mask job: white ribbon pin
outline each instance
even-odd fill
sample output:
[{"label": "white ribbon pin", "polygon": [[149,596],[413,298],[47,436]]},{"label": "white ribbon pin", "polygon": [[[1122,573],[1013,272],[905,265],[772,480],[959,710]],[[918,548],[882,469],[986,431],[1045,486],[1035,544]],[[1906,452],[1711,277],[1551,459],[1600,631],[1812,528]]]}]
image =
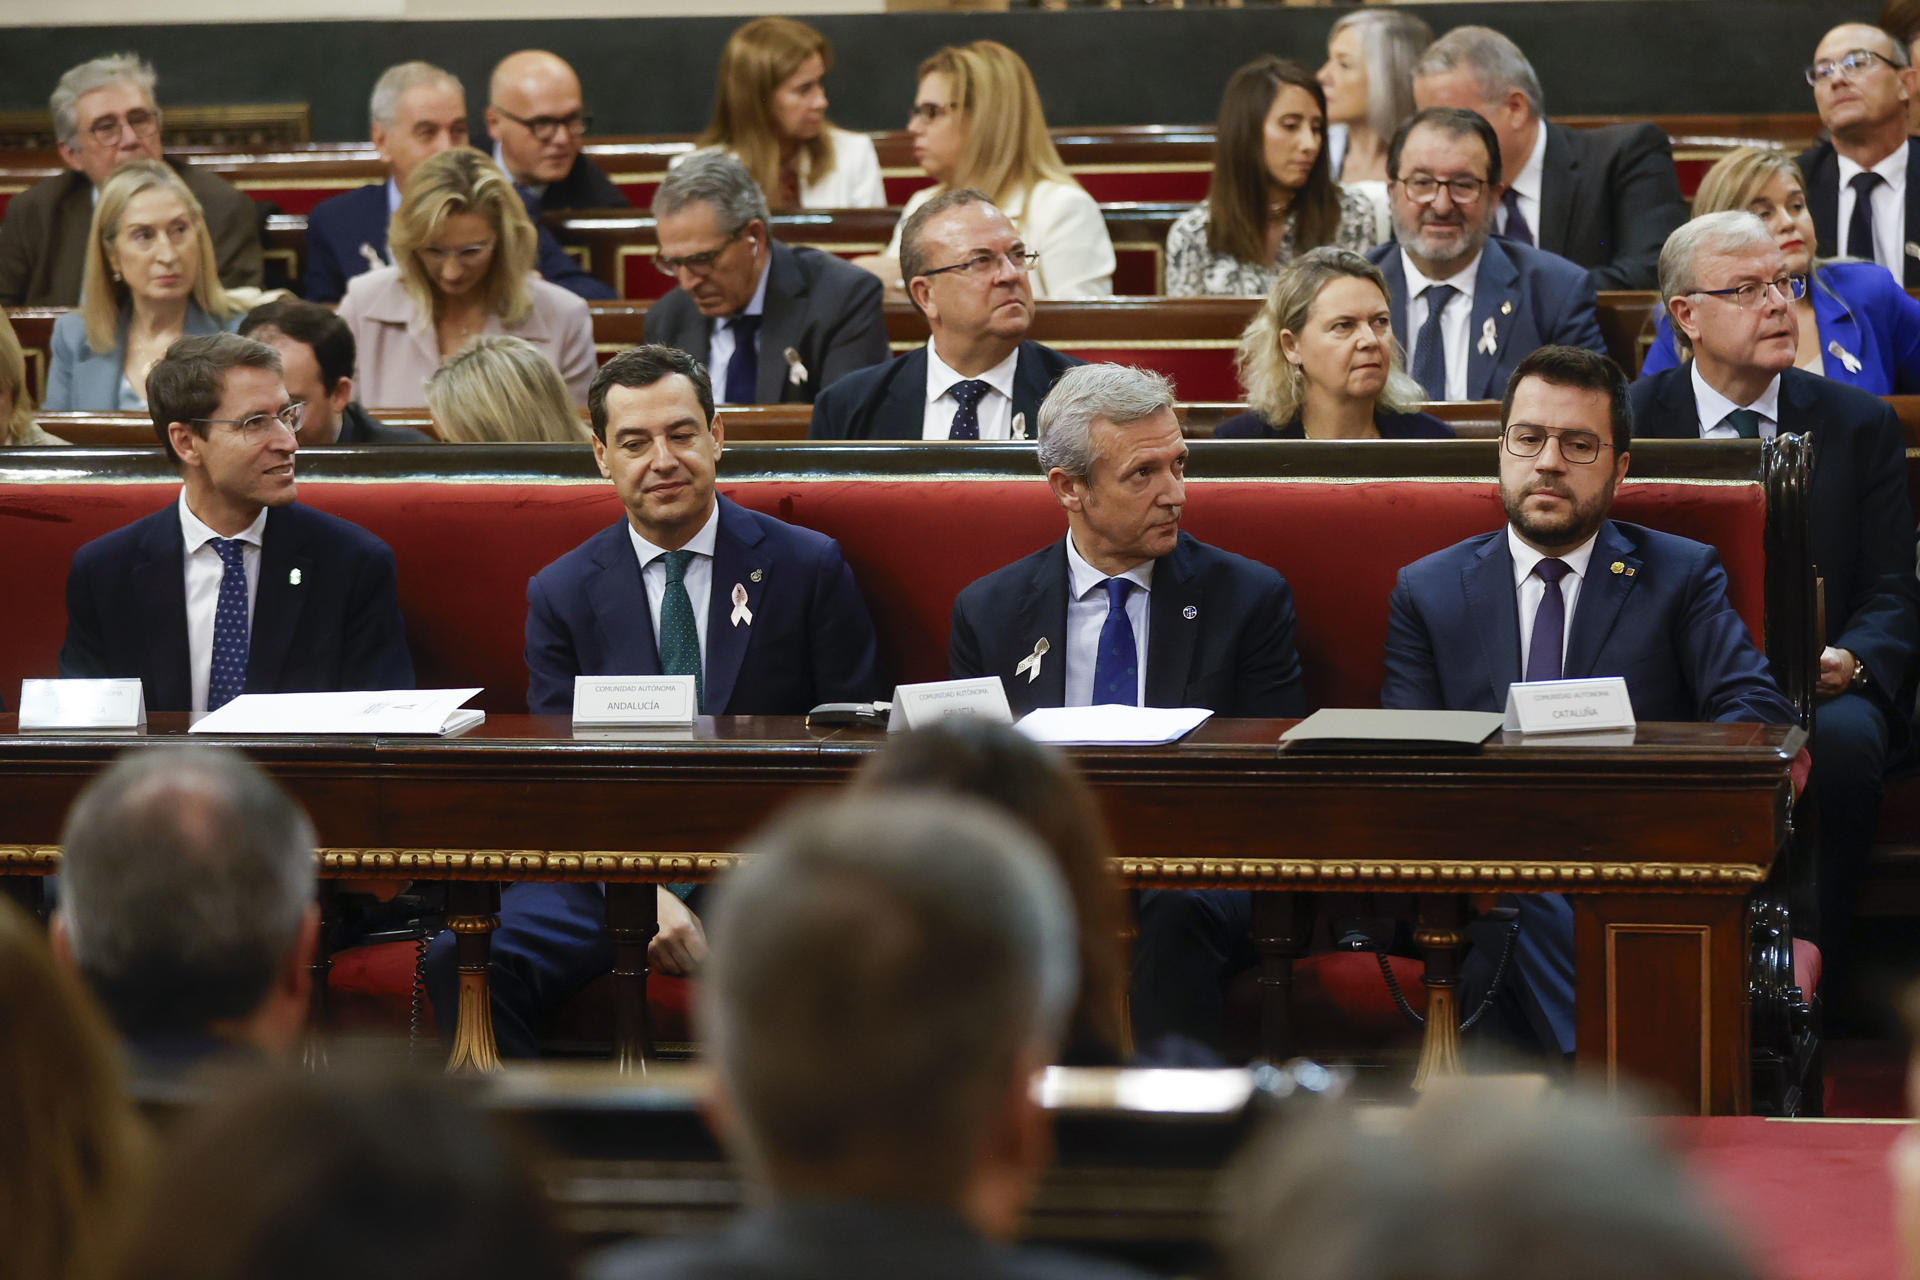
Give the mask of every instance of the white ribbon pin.
[{"label": "white ribbon pin", "polygon": [[1031,654],[1020,662],[1016,667],[1016,675],[1026,674],[1030,683],[1037,681],[1043,657],[1049,651],[1049,641],[1043,636],[1036,643]]},{"label": "white ribbon pin", "polygon": [[752,614],[748,607],[748,595],[744,584],[736,583],[732,591],[731,598],[732,603],[731,624],[737,627],[743,623],[751,626]]},{"label": "white ribbon pin", "polygon": [[809,378],[809,374],[796,349],[792,347],[787,347],[784,352],[784,358],[788,366],[788,380],[791,385],[800,386],[806,384]]},{"label": "white ribbon pin", "polygon": [[1857,374],[1861,371],[1862,365],[1858,358],[1844,348],[1836,341],[1830,341],[1828,348],[1828,353],[1838,359],[1843,365],[1847,372]]},{"label": "white ribbon pin", "polygon": [[1909,241],[1905,243],[1904,251],[1907,256],[1920,260],[1920,244],[1913,241]]},{"label": "white ribbon pin", "polygon": [[359,251],[371,270],[379,270],[388,265],[378,252],[370,244],[362,242]]},{"label": "white ribbon pin", "polygon": [[1012,419],[1010,433],[1013,440],[1024,440],[1028,438],[1027,431],[1027,423],[1024,413],[1015,413]]},{"label": "white ribbon pin", "polygon": [[1498,346],[1496,325],[1493,317],[1488,317],[1484,322],[1482,334],[1477,344],[1477,349],[1481,354],[1492,355],[1497,351]]},{"label": "white ribbon pin", "polygon": [[288,581],[290,585],[297,586],[301,584],[302,580],[302,574],[300,569],[296,567],[290,570]]}]

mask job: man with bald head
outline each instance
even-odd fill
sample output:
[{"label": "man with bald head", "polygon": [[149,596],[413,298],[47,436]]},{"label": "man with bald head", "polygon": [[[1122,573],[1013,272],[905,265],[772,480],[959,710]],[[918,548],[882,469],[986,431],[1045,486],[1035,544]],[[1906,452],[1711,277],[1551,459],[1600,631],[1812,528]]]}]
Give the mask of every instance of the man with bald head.
[{"label": "man with bald head", "polygon": [[[538,212],[560,209],[628,208],[631,202],[583,152],[584,136],[592,117],[584,108],[580,82],[568,62],[543,50],[524,50],[508,55],[492,71],[485,121],[494,159]],[[484,138],[475,144],[489,150]]]},{"label": "man with bald head", "polygon": [[1879,27],[1851,21],[1832,28],[1821,40],[1806,73],[1827,138],[1798,156],[1817,233],[1817,254],[1823,258],[1846,256],[1881,263],[1908,287],[1920,286],[1920,212],[1916,212],[1915,196],[1920,190],[1920,151],[1909,144],[1908,103],[1916,84],[1908,48]]}]

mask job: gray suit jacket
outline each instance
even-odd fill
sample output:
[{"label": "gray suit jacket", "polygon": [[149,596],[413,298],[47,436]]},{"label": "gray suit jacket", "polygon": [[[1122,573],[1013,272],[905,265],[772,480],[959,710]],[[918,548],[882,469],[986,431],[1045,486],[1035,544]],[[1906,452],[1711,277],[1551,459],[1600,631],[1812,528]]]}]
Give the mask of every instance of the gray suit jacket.
[{"label": "gray suit jacket", "polygon": [[[791,248],[774,239],[759,342],[755,403],[812,403],[819,391],[851,371],[884,362],[889,356],[880,282],[874,275],[833,255],[810,248]],[[675,347],[708,364],[711,323],[682,289],[676,288],[647,309],[644,328],[645,341]],[[796,383],[785,351],[793,349],[806,376]],[[717,393],[725,382],[725,370],[709,369]]]},{"label": "gray suit jacket", "polygon": [[[75,310],[55,320],[50,346],[46,396],[41,408],[46,411],[113,411],[119,408],[120,384],[125,357],[130,312],[122,310],[113,346],[105,353],[94,352],[87,341],[83,314]],[[217,321],[190,301],[184,325],[184,336],[207,336],[236,326],[243,313],[236,313],[225,322]],[[144,387],[134,388],[144,396]]]}]

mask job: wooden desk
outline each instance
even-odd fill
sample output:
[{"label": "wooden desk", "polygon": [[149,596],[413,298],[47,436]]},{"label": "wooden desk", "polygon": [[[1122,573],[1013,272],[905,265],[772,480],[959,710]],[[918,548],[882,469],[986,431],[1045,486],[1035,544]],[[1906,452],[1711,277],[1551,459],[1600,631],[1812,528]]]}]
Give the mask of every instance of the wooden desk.
[{"label": "wooden desk", "polygon": [[[1172,748],[1085,748],[1072,753],[1098,794],[1118,845],[1120,874],[1133,886],[1256,888],[1256,931],[1273,1035],[1283,1038],[1289,890],[1363,889],[1424,894],[1446,904],[1469,892],[1563,892],[1573,896],[1577,925],[1579,1058],[1611,1082],[1632,1075],[1670,1089],[1685,1113],[1744,1113],[1749,1098],[1746,897],[1765,876],[1785,833],[1791,759],[1805,740],[1798,728],[1739,725],[1644,725],[1630,747],[1499,740],[1474,753],[1279,753],[1274,747],[1285,722],[1214,720]],[[885,736],[868,731],[810,731],[795,718],[706,719],[678,737],[575,739],[564,719],[498,715],[460,739],[237,740],[308,807],[320,830],[324,876],[438,879],[464,885],[463,984],[484,984],[489,886],[511,880],[607,881],[618,972],[635,995],[645,985],[645,946],[654,929],[652,883],[708,879],[732,865],[740,840],[790,801],[833,793]],[[17,717],[0,715],[0,874],[46,874],[56,869],[59,826],[77,790],[129,739],[17,734]],[[627,1066],[645,1055],[644,999],[629,1002],[620,1040]],[[482,1065],[493,1062],[491,1026],[463,1024],[455,1056]],[[154,735],[183,735],[185,716],[154,716]],[[1433,951],[1451,956],[1456,940],[1441,938]]]}]

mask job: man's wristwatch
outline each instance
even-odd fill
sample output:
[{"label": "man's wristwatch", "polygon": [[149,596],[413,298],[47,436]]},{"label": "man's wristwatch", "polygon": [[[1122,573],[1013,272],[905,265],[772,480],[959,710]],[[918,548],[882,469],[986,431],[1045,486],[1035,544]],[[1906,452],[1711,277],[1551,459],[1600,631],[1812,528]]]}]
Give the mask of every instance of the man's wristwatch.
[{"label": "man's wristwatch", "polygon": [[1855,658],[1855,666],[1847,688],[1851,692],[1862,692],[1869,688],[1871,683],[1870,675],[1865,665]]}]

